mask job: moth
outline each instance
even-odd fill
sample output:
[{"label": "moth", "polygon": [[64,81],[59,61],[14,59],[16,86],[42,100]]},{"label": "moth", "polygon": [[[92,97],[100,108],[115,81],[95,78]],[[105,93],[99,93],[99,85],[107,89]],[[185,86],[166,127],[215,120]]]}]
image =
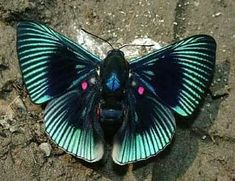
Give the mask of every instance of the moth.
[{"label": "moth", "polygon": [[108,52],[106,58],[102,59],[88,51],[78,44],[47,26],[36,22],[25,21],[18,24],[17,29],[17,52],[22,75],[26,88],[33,103],[38,104],[47,103],[44,113],[44,121],[45,131],[56,144],[67,152],[88,162],[95,162],[101,159],[104,153],[104,132],[103,125],[108,124],[114,127],[118,125],[118,129],[113,139],[112,158],[115,163],[123,165],[147,159],[156,155],[169,145],[175,132],[176,126],[174,113],[186,118],[192,115],[201,103],[212,80],[215,65],[216,51],[216,41],[209,35],[195,35],[164,47],[142,57],[127,61],[122,51],[118,49],[113,49]]}]

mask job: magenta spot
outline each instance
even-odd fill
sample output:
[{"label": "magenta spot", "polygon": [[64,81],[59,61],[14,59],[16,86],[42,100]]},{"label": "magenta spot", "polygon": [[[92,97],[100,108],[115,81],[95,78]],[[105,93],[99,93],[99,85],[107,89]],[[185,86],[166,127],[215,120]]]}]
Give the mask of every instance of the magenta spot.
[{"label": "magenta spot", "polygon": [[82,90],[85,91],[88,87],[88,83],[85,81],[84,80],[81,84]]},{"label": "magenta spot", "polygon": [[144,87],[140,86],[139,85],[138,90],[139,95],[143,95],[145,90]]}]

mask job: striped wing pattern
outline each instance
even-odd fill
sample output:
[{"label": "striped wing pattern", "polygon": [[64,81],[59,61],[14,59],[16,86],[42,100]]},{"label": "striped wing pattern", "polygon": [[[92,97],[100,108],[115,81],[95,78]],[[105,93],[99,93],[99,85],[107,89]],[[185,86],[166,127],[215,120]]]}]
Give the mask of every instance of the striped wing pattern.
[{"label": "striped wing pattern", "polygon": [[47,106],[45,110],[44,120],[45,126],[45,130],[54,142],[60,147],[69,153],[81,159],[85,160],[89,162],[94,162],[99,160],[102,158],[104,150],[103,145],[103,133],[101,128],[97,120],[96,121],[95,104],[97,97],[95,90],[91,90],[86,93],[82,93],[77,90],[73,90],[68,92],[62,96],[58,98],[53,99]]},{"label": "striped wing pattern", "polygon": [[125,121],[123,125],[118,132],[114,139],[113,149],[112,156],[115,163],[122,165],[131,163],[149,158],[154,156],[164,149],[171,141],[175,131],[175,119],[172,113],[168,107],[161,103],[159,99],[155,95],[150,92],[146,92],[144,96],[139,96],[135,90],[130,90],[128,97],[128,102],[129,106],[128,119],[124,120]]},{"label": "striped wing pattern", "polygon": [[168,105],[174,111],[182,116],[190,116],[195,110],[201,102],[206,91],[212,79],[215,65],[216,47],[216,42],[212,37],[205,35],[197,35],[185,39],[149,54],[141,58],[131,61],[130,66],[133,73],[138,76],[142,83],[146,85],[147,88],[160,97],[162,101]]},{"label": "striped wing pattern", "polygon": [[84,79],[94,73],[96,68],[99,63],[100,59],[84,49],[80,46],[59,33],[42,24],[33,22],[19,22],[17,29],[17,50],[20,66],[25,84],[31,98],[34,103],[40,104],[50,100],[55,97],[75,87]]},{"label": "striped wing pattern", "polygon": [[[91,83],[90,78],[97,79],[96,69],[100,63],[100,59],[90,53],[64,36],[43,24],[32,22],[19,22],[17,29],[17,51],[21,70],[26,87],[33,102],[39,104],[48,102],[44,115],[45,130],[53,141],[61,148],[77,157],[90,162],[94,162],[100,160],[103,155],[103,132],[100,126],[95,112],[97,104],[99,100],[99,92],[98,83]],[[81,84],[84,80],[86,84],[86,90],[82,89]]]},{"label": "striped wing pattern", "polygon": [[[32,22],[20,22],[17,28],[17,51],[21,70],[26,87],[33,102],[38,104],[49,102],[45,110],[44,118],[45,126],[45,130],[54,142],[61,148],[77,157],[89,162],[94,162],[100,160],[104,154],[103,132],[97,119],[96,109],[100,99],[100,91],[97,83],[91,84],[91,77],[97,78],[96,70],[100,64],[100,59],[69,39],[43,24]],[[121,165],[131,163],[149,158],[156,155],[166,147],[171,141],[175,131],[175,119],[172,110],[182,116],[190,116],[195,110],[201,102],[210,83],[214,72],[216,45],[215,41],[212,37],[205,35],[197,35],[185,39],[130,62],[130,83],[133,79],[136,84],[128,89],[126,101],[127,109],[127,117],[123,120],[123,124],[115,136],[114,141],[112,155],[114,162]],[[145,92],[140,95],[137,90],[138,84],[145,88]],[[80,87],[83,80],[85,80],[88,88],[83,89]]]}]

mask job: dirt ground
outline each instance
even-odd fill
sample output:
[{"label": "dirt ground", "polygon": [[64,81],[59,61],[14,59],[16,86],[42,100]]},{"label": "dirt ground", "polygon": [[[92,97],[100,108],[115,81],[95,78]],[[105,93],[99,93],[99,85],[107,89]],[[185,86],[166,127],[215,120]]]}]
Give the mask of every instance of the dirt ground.
[{"label": "dirt ground", "polygon": [[[0,180],[161,180],[186,180],[226,181],[235,180],[235,53],[235,0],[197,0],[193,1],[185,0],[172,1],[168,0],[121,0],[117,1],[109,0],[35,0],[0,0]],[[104,162],[93,164],[88,164],[69,155],[56,147],[49,139],[43,131],[43,119],[42,108],[31,103],[22,84],[16,53],[16,23],[21,20],[32,20],[46,23],[58,31],[70,37],[76,41],[76,30],[82,27],[91,32],[110,41],[115,46],[130,42],[134,39],[140,37],[148,37],[164,45],[188,36],[201,33],[211,35],[216,39],[218,47],[216,69],[214,80],[210,89],[212,93],[207,95],[205,102],[198,114],[188,120],[177,119],[177,130],[172,144],[164,151],[154,158],[128,167],[121,167],[114,164],[111,159],[109,147]],[[41,148],[48,149],[49,153]]]}]

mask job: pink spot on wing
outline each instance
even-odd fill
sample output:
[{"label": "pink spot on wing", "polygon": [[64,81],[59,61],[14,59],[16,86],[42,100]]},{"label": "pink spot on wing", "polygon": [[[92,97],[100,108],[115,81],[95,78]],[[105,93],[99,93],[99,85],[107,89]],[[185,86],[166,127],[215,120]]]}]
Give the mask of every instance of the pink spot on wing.
[{"label": "pink spot on wing", "polygon": [[84,80],[81,84],[82,89],[83,91],[87,90],[88,86],[88,83],[85,81]]},{"label": "pink spot on wing", "polygon": [[143,95],[145,90],[144,87],[140,86],[138,88],[138,93],[139,95]]}]

